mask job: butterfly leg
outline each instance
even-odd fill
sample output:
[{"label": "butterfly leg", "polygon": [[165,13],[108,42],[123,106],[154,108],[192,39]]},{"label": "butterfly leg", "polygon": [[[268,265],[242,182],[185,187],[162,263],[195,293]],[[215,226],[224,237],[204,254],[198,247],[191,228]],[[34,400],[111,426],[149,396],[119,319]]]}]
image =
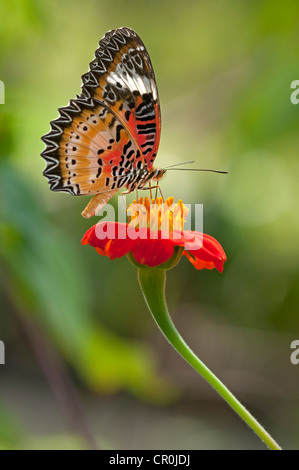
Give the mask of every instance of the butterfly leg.
[{"label": "butterfly leg", "polygon": [[156,189],[156,198],[157,196],[158,189],[160,193],[163,200],[163,202],[165,202],[165,198],[164,197],[160,186],[158,185],[154,185],[156,186],[151,186],[140,188],[138,189],[143,190],[149,190],[151,191],[152,189]]},{"label": "butterfly leg", "polygon": [[160,186],[159,187],[159,183],[156,187],[157,188],[156,191],[158,191],[159,189],[163,202],[165,202],[165,199]]},{"label": "butterfly leg", "polygon": [[152,202],[152,188],[151,181],[149,181],[150,199]]},{"label": "butterfly leg", "polygon": [[121,193],[122,199],[124,206],[125,210],[127,210],[126,200],[125,196],[130,193],[130,191],[126,191]]},{"label": "butterfly leg", "polygon": [[[129,190],[121,193],[124,206],[126,212],[127,214],[127,207],[126,202],[125,195],[130,194],[132,191]],[[138,192],[136,188],[136,200],[138,203]]]}]

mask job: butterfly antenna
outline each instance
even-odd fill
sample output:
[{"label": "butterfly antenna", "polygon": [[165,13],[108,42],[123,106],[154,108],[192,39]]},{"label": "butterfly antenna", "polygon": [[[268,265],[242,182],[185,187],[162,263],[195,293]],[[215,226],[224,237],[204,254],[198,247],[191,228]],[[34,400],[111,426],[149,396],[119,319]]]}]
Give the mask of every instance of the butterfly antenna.
[{"label": "butterfly antenna", "polygon": [[190,160],[192,161],[188,161],[184,162],[171,165],[168,166],[163,168],[165,170],[169,169],[170,168],[179,166],[191,163],[194,163],[194,160]]},{"label": "butterfly antenna", "polygon": [[184,168],[168,168],[170,169],[166,171],[174,170],[187,171],[195,171],[208,172],[212,172],[222,174],[228,174],[228,172],[226,171],[221,171],[210,169],[202,169]]},{"label": "butterfly antenna", "polygon": [[170,165],[166,167],[163,168],[163,170],[176,170],[183,171],[181,170],[188,171],[201,171],[218,173],[223,174],[228,174],[228,172],[226,171],[221,171],[210,169],[203,169],[185,168],[176,168],[176,167],[187,164],[192,163],[194,163],[194,160],[189,160],[191,161],[188,161],[176,164]]}]

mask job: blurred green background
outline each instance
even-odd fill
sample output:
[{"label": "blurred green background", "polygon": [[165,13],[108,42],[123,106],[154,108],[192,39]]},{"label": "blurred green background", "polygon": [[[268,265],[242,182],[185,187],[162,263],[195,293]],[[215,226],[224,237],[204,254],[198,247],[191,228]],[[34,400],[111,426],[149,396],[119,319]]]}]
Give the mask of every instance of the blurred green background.
[{"label": "blurred green background", "polygon": [[222,275],[215,271],[196,271],[185,258],[168,274],[167,299],[175,323],[191,347],[240,399],[286,449],[299,449],[299,366],[290,364],[291,342],[299,337],[298,206],[298,186],[299,106],[290,104],[291,82],[299,78],[299,6],[297,1],[186,1],[73,1],[0,0],[0,78],[5,84],[5,104],[0,105],[0,338],[6,345],[6,365],[0,366],[0,449],[46,449],[85,448],[94,445],[110,449],[264,449],[263,445],[204,381],[167,344],[147,311],[137,282],[136,269],[125,259],[111,261],[97,255],[93,248],[80,246],[81,237],[94,221],[83,219],[80,214],[88,200],[50,191],[42,173],[44,162],[40,155],[44,147],[40,139],[49,129],[49,122],[58,116],[57,110],[80,92],[80,76],[87,71],[100,38],[110,29],[126,25],[136,30],[146,45],[154,66],[162,109],[162,135],[157,167],[192,159],[201,167],[229,170],[228,176],[203,173],[169,172],[162,183],[163,192],[190,203],[204,203],[204,231],[218,239],[229,256]]}]

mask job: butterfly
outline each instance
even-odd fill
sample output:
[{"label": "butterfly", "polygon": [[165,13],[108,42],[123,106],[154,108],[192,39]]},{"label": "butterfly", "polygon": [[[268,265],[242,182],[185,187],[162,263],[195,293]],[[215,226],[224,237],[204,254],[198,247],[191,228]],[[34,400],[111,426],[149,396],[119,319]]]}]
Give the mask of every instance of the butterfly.
[{"label": "butterfly", "polygon": [[149,55],[140,37],[131,28],[123,27],[115,30],[108,31],[100,41],[88,72],[82,76],[82,90],[81,95],[70,101],[68,106],[59,109],[60,116],[51,122],[51,131],[41,138],[47,146],[41,155],[46,160],[46,167],[43,173],[48,179],[51,190],[67,192],[73,195],[95,195],[81,214],[88,219],[108,202],[111,197],[121,188],[126,188],[128,192],[145,187],[151,180],[157,181],[165,174],[165,169],[154,169],[153,164],[158,150],[161,128],[161,119],[158,93],[153,69]]}]

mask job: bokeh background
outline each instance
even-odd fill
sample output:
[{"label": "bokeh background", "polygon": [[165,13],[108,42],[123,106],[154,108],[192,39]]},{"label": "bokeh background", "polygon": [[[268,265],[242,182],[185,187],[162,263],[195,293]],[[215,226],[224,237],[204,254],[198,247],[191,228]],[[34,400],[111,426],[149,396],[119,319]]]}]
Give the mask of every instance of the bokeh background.
[{"label": "bokeh background", "polygon": [[299,337],[298,206],[299,107],[290,103],[291,82],[299,78],[299,4],[294,1],[189,1],[73,1],[0,0],[0,78],[5,84],[5,104],[0,105],[0,338],[6,345],[6,365],[0,366],[0,449],[80,449],[95,446],[104,449],[264,449],[262,444],[217,395],[167,344],[147,311],[137,281],[135,268],[125,259],[111,261],[97,255],[92,248],[80,246],[81,236],[92,224],[80,215],[88,200],[49,191],[40,154],[44,147],[40,139],[49,129],[49,122],[58,116],[57,110],[80,92],[80,76],[87,71],[100,38],[110,29],[126,25],[136,30],[146,44],[153,63],[161,101],[162,117],[162,139],[156,163],[160,167],[194,158],[196,166],[230,171],[228,176],[204,173],[169,172],[162,183],[163,192],[190,203],[204,203],[204,231],[218,239],[229,256],[223,273],[196,270],[184,259],[167,276],[167,299],[175,323],[191,347],[257,417],[285,449],[299,449],[299,365],[290,364],[290,343]]}]

